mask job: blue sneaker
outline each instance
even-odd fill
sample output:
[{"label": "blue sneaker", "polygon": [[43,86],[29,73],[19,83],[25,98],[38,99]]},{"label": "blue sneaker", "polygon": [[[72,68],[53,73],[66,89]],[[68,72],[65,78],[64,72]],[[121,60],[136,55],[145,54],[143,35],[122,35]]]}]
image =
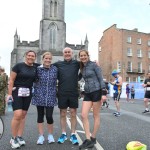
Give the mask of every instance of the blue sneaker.
[{"label": "blue sneaker", "polygon": [[71,141],[73,145],[78,145],[79,143],[75,134],[74,134],[70,136],[70,141]]},{"label": "blue sneaker", "polygon": [[67,136],[68,135],[62,134],[58,140],[58,143],[61,144],[65,142],[66,139],[67,141]]}]

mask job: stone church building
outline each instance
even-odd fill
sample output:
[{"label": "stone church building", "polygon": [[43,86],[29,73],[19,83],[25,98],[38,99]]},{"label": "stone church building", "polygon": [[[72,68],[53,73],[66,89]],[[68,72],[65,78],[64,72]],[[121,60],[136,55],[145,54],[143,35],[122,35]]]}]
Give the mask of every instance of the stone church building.
[{"label": "stone church building", "polygon": [[85,38],[84,44],[80,44],[74,45],[76,44],[70,44],[66,42],[66,24],[64,20],[65,16],[64,17],[65,11],[65,0],[43,0],[42,3],[42,19],[40,22],[40,29],[39,38],[38,40],[27,42],[29,41],[21,41],[16,29],[16,32],[14,36],[14,47],[12,52],[11,53],[11,67],[15,65],[16,63],[24,61],[24,55],[26,51],[30,50],[34,50],[37,54],[37,58],[36,62],[41,63],[41,57],[44,52],[48,51],[52,53],[53,55],[53,62],[55,62],[59,60],[63,60],[62,51],[65,47],[69,47],[73,49],[74,55],[74,59],[77,59],[78,54],[79,50],[84,49],[88,50],[88,41],[87,34]]}]

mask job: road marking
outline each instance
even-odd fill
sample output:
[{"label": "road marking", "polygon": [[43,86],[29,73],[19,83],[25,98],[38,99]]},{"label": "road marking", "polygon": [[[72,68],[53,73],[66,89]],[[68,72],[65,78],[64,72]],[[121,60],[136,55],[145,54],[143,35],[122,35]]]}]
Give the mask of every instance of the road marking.
[{"label": "road marking", "polygon": [[[93,146],[95,146],[97,150],[104,150],[100,144],[96,141],[96,144]],[[84,130],[82,121],[81,121],[79,117],[77,115],[77,120],[80,125],[82,128]]]},{"label": "road marking", "polygon": [[[79,142],[79,145],[81,145],[83,141],[81,139],[77,132],[76,131],[76,135]],[[70,121],[68,117],[66,117],[67,119],[67,123],[71,131],[71,125]]]}]

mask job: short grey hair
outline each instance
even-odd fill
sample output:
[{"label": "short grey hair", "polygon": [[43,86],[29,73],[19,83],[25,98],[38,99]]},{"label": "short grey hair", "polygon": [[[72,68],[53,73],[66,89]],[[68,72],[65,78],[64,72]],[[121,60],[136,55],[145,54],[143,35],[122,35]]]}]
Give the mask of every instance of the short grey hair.
[{"label": "short grey hair", "polygon": [[63,50],[63,54],[66,49],[72,50],[71,51],[73,54],[73,50],[69,47],[65,47]]}]

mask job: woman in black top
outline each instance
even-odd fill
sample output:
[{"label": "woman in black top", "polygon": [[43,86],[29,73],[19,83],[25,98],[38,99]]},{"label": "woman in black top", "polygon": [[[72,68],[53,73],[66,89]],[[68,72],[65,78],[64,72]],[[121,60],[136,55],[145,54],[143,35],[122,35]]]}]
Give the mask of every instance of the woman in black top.
[{"label": "woman in black top", "polygon": [[10,98],[12,98],[13,103],[12,104],[13,110],[14,112],[11,124],[12,137],[10,141],[11,147],[15,149],[20,147],[21,145],[25,145],[25,142],[23,138],[22,139],[23,130],[24,132],[25,119],[28,109],[30,105],[32,94],[32,89],[33,83],[35,79],[36,75],[36,67],[34,63],[34,62],[36,58],[36,53],[33,51],[27,51],[25,55],[25,62],[17,63],[12,69],[10,76],[10,78],[8,90],[8,95],[7,100]]}]

